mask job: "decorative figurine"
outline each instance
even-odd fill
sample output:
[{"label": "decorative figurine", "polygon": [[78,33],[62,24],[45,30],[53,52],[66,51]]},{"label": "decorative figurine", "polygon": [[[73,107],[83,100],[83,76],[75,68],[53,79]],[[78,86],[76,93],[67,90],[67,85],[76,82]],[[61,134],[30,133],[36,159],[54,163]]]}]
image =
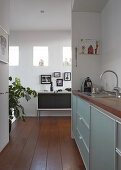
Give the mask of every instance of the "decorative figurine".
[{"label": "decorative figurine", "polygon": [[40,58],[39,65],[40,66],[44,66],[44,61],[41,59]]},{"label": "decorative figurine", "polygon": [[85,54],[85,46],[82,46],[82,54]]},{"label": "decorative figurine", "polygon": [[88,49],[88,54],[95,54],[93,52],[93,48],[91,44]]}]

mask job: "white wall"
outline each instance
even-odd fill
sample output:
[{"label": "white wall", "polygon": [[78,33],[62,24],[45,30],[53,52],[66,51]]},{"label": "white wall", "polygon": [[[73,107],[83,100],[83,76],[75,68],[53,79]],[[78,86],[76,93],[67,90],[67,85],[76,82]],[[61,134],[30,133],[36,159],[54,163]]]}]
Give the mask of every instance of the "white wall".
[{"label": "white wall", "polygon": [[[31,31],[33,32],[26,31],[18,32],[20,31],[15,31],[10,33],[10,45],[13,46],[19,46],[20,50],[20,55],[19,66],[15,67],[10,67],[9,70],[9,75],[13,77],[17,77],[21,79],[22,85],[27,86],[37,91],[44,90],[50,90],[50,85],[41,85],[40,82],[40,75],[45,74],[53,74],[53,72],[61,72],[62,74],[62,79],[63,77],[63,73],[66,72],[71,72],[71,67],[65,67],[63,66],[62,47],[65,46],[71,46],[71,32],[69,31]],[[37,67],[33,66],[33,46],[48,46],[49,50],[49,66],[47,67]],[[35,98],[29,102],[29,103],[25,104],[25,110],[28,116],[29,115],[35,115],[36,113],[37,102]],[[54,85],[54,90],[61,89],[64,89],[68,87],[71,87],[71,81],[68,82],[64,81],[64,85],[62,88],[60,87],[56,87],[55,82],[56,78],[52,78]]]},{"label": "white wall", "polygon": [[[115,71],[118,74],[119,78],[119,85],[121,88],[121,0],[109,0],[107,4],[103,10],[101,14],[102,34],[102,71],[109,69],[111,69]],[[114,75],[112,78],[112,74],[107,74],[105,84],[104,84],[107,90],[112,90],[113,88],[116,84],[116,80],[114,79]]]},{"label": "white wall", "polygon": [[[8,115],[8,95],[0,95],[0,152],[3,149],[8,142],[9,140],[9,132]],[[0,0],[0,26],[9,33],[9,0]],[[0,62],[0,92],[4,92],[8,91],[8,64],[3,64],[5,63]]]},{"label": "white wall", "polygon": [[76,90],[80,90],[81,82],[83,79],[84,78],[88,76],[92,79],[93,83],[97,85],[100,83],[99,74],[100,76],[101,66],[101,55],[82,55],[78,54],[78,65],[76,68],[75,51],[75,47],[77,47],[78,49],[80,39],[95,39],[100,40],[101,38],[101,25],[100,14],[98,13],[80,12],[72,12],[72,50],[73,52],[72,57],[73,55],[72,74],[73,79],[72,82],[72,88]]}]

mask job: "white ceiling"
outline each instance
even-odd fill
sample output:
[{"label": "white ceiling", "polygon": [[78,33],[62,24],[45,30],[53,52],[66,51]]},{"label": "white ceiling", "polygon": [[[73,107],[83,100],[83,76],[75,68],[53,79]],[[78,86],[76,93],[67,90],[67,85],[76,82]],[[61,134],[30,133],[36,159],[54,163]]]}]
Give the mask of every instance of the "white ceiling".
[{"label": "white ceiling", "polygon": [[[13,30],[70,30],[71,28],[71,0],[9,0],[11,1],[10,14],[10,29]],[[40,10],[44,10],[46,12],[43,14],[41,14]]]},{"label": "white ceiling", "polygon": [[76,12],[101,12],[104,7],[106,4],[108,0],[74,0],[73,7],[73,11]]},{"label": "white ceiling", "polygon": [[[94,12],[100,12],[103,8],[107,1],[108,0],[10,0],[10,30],[71,30],[71,3],[74,1],[73,11]],[[42,10],[46,11],[42,14],[40,11]]]}]

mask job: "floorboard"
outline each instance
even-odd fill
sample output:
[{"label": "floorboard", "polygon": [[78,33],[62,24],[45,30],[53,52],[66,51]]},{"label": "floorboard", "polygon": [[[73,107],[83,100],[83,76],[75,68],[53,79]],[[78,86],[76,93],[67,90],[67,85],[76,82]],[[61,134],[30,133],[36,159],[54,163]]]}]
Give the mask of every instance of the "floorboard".
[{"label": "floorboard", "polygon": [[47,170],[62,170],[62,164],[61,155],[61,151],[59,137],[59,131],[57,125],[57,120],[51,120],[52,124],[51,123],[50,138],[48,149],[47,164]]},{"label": "floorboard", "polygon": [[10,136],[10,142],[0,154],[0,170],[55,170],[85,170],[85,168],[78,150],[76,145],[74,141],[71,137],[71,121],[70,117],[41,117],[40,119],[34,118],[27,118],[27,120],[25,123],[20,120],[18,120],[14,122]]},{"label": "floorboard", "polygon": [[20,124],[22,123],[20,121],[20,123],[16,129],[16,134],[15,132],[14,137],[12,133],[11,133],[10,137],[10,141],[8,145],[6,147],[0,154],[0,170],[12,170],[17,158],[18,158],[20,154],[23,149],[26,142],[30,134],[32,127],[34,124],[33,125],[33,120],[28,120],[26,121],[28,122]]},{"label": "floorboard", "polygon": [[62,121],[59,121],[58,125],[59,127],[60,143],[61,148],[61,152],[62,160],[63,170],[81,170],[85,169],[84,165],[83,164],[81,158],[80,160],[80,155],[74,140],[72,140],[70,136],[71,136],[71,127],[69,123],[68,124],[68,119],[66,119]]}]

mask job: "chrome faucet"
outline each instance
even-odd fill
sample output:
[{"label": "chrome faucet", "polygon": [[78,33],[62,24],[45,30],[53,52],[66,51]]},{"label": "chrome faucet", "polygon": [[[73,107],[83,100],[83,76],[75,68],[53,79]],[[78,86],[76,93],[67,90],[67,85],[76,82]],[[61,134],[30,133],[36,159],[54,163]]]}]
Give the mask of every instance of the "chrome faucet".
[{"label": "chrome faucet", "polygon": [[114,71],[110,70],[108,70],[104,71],[100,76],[101,81],[102,80],[102,76],[106,73],[109,72],[113,73],[116,77],[117,82],[116,83],[116,87],[114,87],[114,89],[116,93],[116,97],[120,96],[119,95],[119,91],[118,82],[118,76]]}]

